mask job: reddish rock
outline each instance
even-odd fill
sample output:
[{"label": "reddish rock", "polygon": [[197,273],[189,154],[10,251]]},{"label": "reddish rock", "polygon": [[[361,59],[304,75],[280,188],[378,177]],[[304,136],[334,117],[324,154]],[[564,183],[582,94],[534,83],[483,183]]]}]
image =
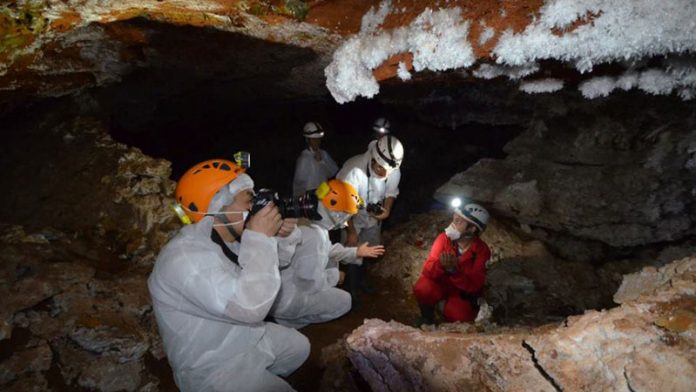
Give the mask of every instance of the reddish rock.
[{"label": "reddish rock", "polygon": [[648,269],[626,278],[626,282],[643,279],[644,287],[628,283],[622,291],[622,298],[634,298],[613,309],[600,311],[588,311],[584,315],[569,317],[563,325],[549,325],[533,329],[501,330],[490,333],[452,333],[440,331],[424,332],[392,322],[369,320],[347,339],[351,361],[374,390],[500,390],[658,390],[689,391],[693,389],[693,376],[696,372],[696,320],[694,316],[696,285],[696,256],[676,261],[658,270]]}]

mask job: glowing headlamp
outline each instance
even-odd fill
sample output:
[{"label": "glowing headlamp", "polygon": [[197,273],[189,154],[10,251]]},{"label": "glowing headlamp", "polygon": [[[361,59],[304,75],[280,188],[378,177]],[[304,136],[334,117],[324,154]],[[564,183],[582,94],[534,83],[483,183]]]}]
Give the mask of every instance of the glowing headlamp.
[{"label": "glowing headlamp", "polygon": [[250,161],[250,153],[246,151],[240,151],[238,152],[237,152],[233,155],[235,163],[239,166],[245,169],[249,168],[251,166]]},{"label": "glowing headlamp", "polygon": [[173,211],[183,224],[192,224],[192,220],[191,219],[185,212],[182,206],[178,203],[175,203],[170,206]]},{"label": "glowing headlamp", "polygon": [[462,201],[460,198],[456,197],[452,199],[450,203],[452,208],[458,208],[462,205]]}]

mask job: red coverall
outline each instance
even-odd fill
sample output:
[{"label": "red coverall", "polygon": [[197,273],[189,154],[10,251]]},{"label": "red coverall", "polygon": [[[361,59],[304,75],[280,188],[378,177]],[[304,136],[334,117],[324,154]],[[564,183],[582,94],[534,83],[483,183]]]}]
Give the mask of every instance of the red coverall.
[{"label": "red coverall", "polygon": [[478,310],[477,306],[470,301],[461,297],[460,292],[476,296],[480,295],[485,282],[486,270],[486,262],[490,257],[490,249],[479,237],[475,238],[468,249],[459,256],[456,271],[450,275],[446,274],[439,261],[440,254],[445,253],[456,255],[458,251],[457,245],[448,238],[445,233],[441,233],[436,239],[433,245],[428,258],[425,262],[420,276],[414,287],[414,294],[418,302],[425,305],[435,305],[442,300],[446,300],[444,311],[444,317],[449,322],[459,321],[468,322],[475,320]]}]

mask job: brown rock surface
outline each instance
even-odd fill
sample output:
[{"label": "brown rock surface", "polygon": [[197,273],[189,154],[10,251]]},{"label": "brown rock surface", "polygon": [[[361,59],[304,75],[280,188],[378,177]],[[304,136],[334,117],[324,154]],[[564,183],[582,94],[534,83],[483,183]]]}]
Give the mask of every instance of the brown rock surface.
[{"label": "brown rock surface", "polygon": [[[4,299],[0,315],[2,330],[0,365],[0,388],[12,390],[39,390],[67,388],[86,388],[105,391],[136,390],[140,387],[157,390],[158,378],[145,371],[144,359],[151,353],[158,359],[163,359],[160,339],[155,327],[146,282],[154,257],[177,226],[169,210],[173,190],[169,162],[153,159],[132,148],[113,142],[97,120],[81,118],[65,122],[54,114],[43,114],[43,128],[27,127],[27,134],[44,131],[49,136],[24,142],[25,149],[6,154],[3,159],[25,163],[13,165],[19,172],[4,171],[1,181],[26,180],[24,191],[5,195],[7,204],[18,208],[3,211],[2,222],[27,223],[27,227],[5,223],[0,226],[0,295]],[[28,219],[21,210],[30,211],[43,220]],[[39,191],[31,191],[30,182],[43,184]],[[20,170],[35,170],[35,175],[26,178]],[[31,156],[41,156],[48,160],[37,162]],[[54,227],[40,227],[50,221]]]},{"label": "brown rock surface", "polygon": [[[626,278],[628,282],[635,279],[642,279],[646,285],[631,293],[628,285],[624,286],[622,298],[633,298],[613,309],[587,312],[583,315],[570,317],[561,325],[549,325],[533,329],[499,330],[482,334],[470,333],[425,332],[395,323],[369,319],[348,338],[350,359],[374,390],[456,390],[469,389],[501,390],[659,390],[690,391],[693,387],[692,375],[696,373],[696,320],[693,315],[696,304],[696,255],[675,262],[656,271],[648,270]],[[669,281],[678,283],[670,286]]]}]

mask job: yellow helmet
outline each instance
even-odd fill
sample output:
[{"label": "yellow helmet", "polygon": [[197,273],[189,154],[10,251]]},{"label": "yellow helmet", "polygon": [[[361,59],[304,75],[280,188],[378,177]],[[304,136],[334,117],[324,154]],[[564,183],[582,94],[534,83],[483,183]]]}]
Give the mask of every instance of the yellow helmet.
[{"label": "yellow helmet", "polygon": [[330,211],[346,213],[352,215],[357,214],[358,210],[364,206],[364,201],[359,195],[355,187],[351,184],[342,180],[336,179],[332,179],[322,183],[316,190],[315,193],[318,198],[326,209]]}]

